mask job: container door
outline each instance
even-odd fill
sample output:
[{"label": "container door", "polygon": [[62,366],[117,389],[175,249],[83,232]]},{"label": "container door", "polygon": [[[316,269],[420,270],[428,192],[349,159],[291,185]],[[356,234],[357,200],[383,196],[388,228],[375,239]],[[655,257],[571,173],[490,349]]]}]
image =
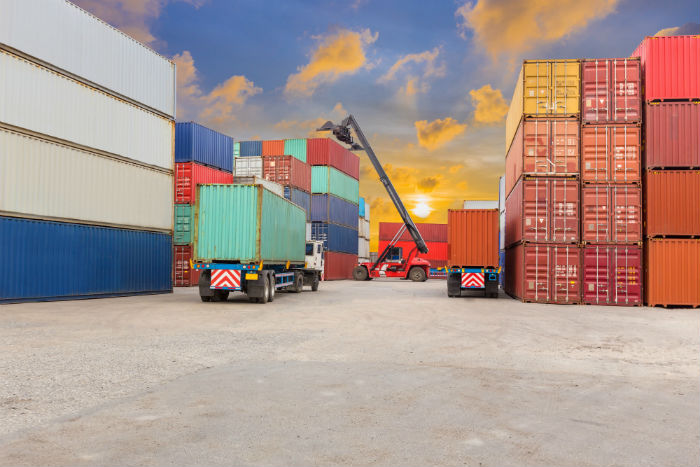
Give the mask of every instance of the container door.
[{"label": "container door", "polygon": [[553,162],[552,172],[556,174],[579,174],[579,124],[578,120],[568,119],[550,120],[552,137],[551,144],[551,155],[550,157]]},{"label": "container door", "polygon": [[528,62],[524,64],[524,99],[523,113],[527,115],[546,115],[550,113],[549,104],[551,100],[550,91],[550,62],[536,61],[534,62]]},{"label": "container door", "polygon": [[611,300],[613,303],[621,305],[634,305],[641,304],[642,299],[641,295],[642,291],[642,249],[639,247],[617,247],[611,249],[611,261],[612,263],[611,276],[614,287],[613,294]]},{"label": "container door", "polygon": [[580,63],[577,61],[553,61],[551,64],[551,87],[550,94],[552,98],[550,113],[558,115],[575,115],[579,113],[580,105]]},{"label": "container door", "polygon": [[642,200],[641,187],[634,185],[620,185],[611,187],[610,200],[612,223],[612,230],[611,234],[613,242],[628,243],[642,242],[642,225],[641,220]]},{"label": "container door", "polygon": [[[550,180],[534,180],[522,181],[523,197],[522,240],[533,242],[543,242],[548,241],[549,225],[550,216],[549,213],[549,190]],[[520,239],[511,239],[515,241]]]},{"label": "container door", "polygon": [[[524,137],[523,146],[523,164],[522,173],[531,174],[548,174],[555,171],[554,163],[550,155],[550,124],[548,120],[530,120],[522,122],[522,130]],[[513,177],[513,184],[519,175],[516,170]],[[519,154],[513,155],[517,158]]]},{"label": "container door", "polygon": [[582,120],[586,122],[604,122],[609,119],[610,69],[609,60],[593,60],[589,61],[584,61],[582,65],[582,106]]},{"label": "container door", "polygon": [[552,266],[551,273],[551,301],[554,303],[577,303],[580,299],[580,251],[578,247],[558,246],[553,246],[551,249],[551,255],[550,262]]},{"label": "container door", "polygon": [[579,199],[579,191],[577,182],[568,180],[551,180],[551,191],[550,196],[552,204],[551,208],[552,214],[551,226],[552,226],[550,241],[564,243],[572,243],[578,241],[578,235],[579,219],[578,215]]},{"label": "container door", "polygon": [[641,128],[635,125],[622,125],[610,127],[610,158],[612,165],[610,169],[611,177],[611,181],[616,182],[639,182],[641,179]]},{"label": "container door", "polygon": [[610,254],[609,247],[595,246],[588,246],[583,251],[583,300],[585,303],[600,304],[606,304],[610,299]]},{"label": "container door", "polygon": [[533,246],[526,246],[523,248],[524,254],[523,269],[524,267],[523,282],[523,299],[538,302],[544,302],[549,300],[550,296],[549,292],[550,280],[549,281],[551,264],[550,262],[549,247],[541,245],[535,245]]},{"label": "container door", "polygon": [[639,60],[624,60],[613,60],[611,68],[611,79],[612,83],[611,94],[613,105],[610,116],[612,121],[621,122],[636,122],[641,121],[641,68]]},{"label": "container door", "polygon": [[608,181],[608,171],[610,164],[608,154],[608,142],[609,132],[607,126],[599,126],[583,126],[581,135],[582,161],[581,167],[582,179],[585,181],[602,183]]},{"label": "container door", "polygon": [[609,241],[610,237],[610,222],[609,189],[607,185],[587,185],[582,190],[582,241],[589,243],[604,243]]}]

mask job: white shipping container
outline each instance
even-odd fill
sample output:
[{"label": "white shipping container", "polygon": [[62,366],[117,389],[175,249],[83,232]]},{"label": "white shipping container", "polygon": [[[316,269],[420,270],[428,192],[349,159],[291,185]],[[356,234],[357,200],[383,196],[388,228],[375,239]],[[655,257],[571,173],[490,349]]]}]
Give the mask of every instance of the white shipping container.
[{"label": "white shipping container", "polygon": [[500,178],[499,176],[499,209],[500,213],[505,211],[505,204],[506,200],[505,191],[505,176],[501,176]]},{"label": "white shipping container", "polygon": [[175,119],[175,65],[149,48],[89,13],[65,0],[0,0],[0,43],[4,44],[71,74],[159,111]]},{"label": "white shipping container", "polygon": [[367,221],[370,221],[370,207],[369,203],[365,203],[365,216],[364,216]]},{"label": "white shipping container", "polygon": [[465,200],[463,204],[463,209],[499,209],[499,200]]},{"label": "white shipping container", "polygon": [[110,153],[142,163],[172,170],[174,154],[173,149],[174,122],[97,90],[6,52],[0,50],[0,121],[18,127]]},{"label": "white shipping container", "polygon": [[82,222],[169,231],[173,228],[173,177],[165,172],[152,169],[18,133],[0,129],[0,211],[5,214],[25,215]]},{"label": "white shipping container", "polygon": [[234,159],[234,176],[256,176],[262,178],[263,176],[263,162],[262,157],[238,157]]},{"label": "white shipping container", "polygon": [[358,238],[358,257],[367,258],[369,257],[369,240],[367,239],[362,238]]},{"label": "white shipping container", "polygon": [[370,222],[364,218],[360,217],[358,220],[358,236],[367,239],[371,238],[370,237]]}]

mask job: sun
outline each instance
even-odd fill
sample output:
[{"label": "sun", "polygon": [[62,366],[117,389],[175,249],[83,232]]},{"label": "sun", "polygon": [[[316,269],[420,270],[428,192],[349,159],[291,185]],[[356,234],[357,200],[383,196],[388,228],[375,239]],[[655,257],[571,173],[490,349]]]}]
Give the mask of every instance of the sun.
[{"label": "sun", "polygon": [[424,218],[428,217],[433,210],[429,205],[427,200],[420,200],[416,205],[412,211],[417,217]]}]

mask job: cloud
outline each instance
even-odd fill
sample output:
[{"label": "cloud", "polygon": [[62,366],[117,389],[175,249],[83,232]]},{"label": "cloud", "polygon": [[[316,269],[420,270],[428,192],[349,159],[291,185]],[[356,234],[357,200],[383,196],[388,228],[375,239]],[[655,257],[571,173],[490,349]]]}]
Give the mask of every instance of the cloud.
[{"label": "cloud", "polygon": [[277,122],[274,126],[275,129],[280,130],[287,130],[291,132],[296,132],[294,136],[306,135],[308,137],[322,137],[329,136],[329,132],[317,132],[316,129],[322,126],[327,120],[338,120],[347,116],[348,112],[343,106],[341,102],[337,102],[331,111],[327,115],[326,117],[321,117],[305,120],[284,120]]},{"label": "cloud", "polygon": [[466,130],[467,125],[459,122],[450,117],[443,119],[437,119],[431,122],[426,120],[418,121],[414,123],[416,129],[418,142],[420,146],[432,151],[443,146]]},{"label": "cloud", "polygon": [[446,70],[446,66],[444,62],[438,62],[438,57],[441,51],[441,47],[435,47],[434,49],[425,51],[420,53],[408,54],[400,58],[391,66],[387,72],[378,79],[378,83],[387,83],[397,79],[397,75],[404,71],[410,70],[417,71],[413,65],[424,65],[422,74],[419,77],[414,74],[409,74],[406,78],[406,84],[399,89],[399,92],[408,96],[412,96],[418,93],[424,93],[428,91],[430,87],[428,83],[429,78],[434,77],[441,77],[445,75]]},{"label": "cloud", "polygon": [[346,29],[342,29],[325,37],[319,37],[320,43],[316,50],[312,52],[309,63],[298,68],[298,72],[289,76],[285,88],[285,95],[293,97],[307,97],[312,95],[320,85],[334,82],[344,75],[354,74],[361,69],[370,67],[365,52],[365,48],[376,41],[379,33],[372,34],[368,28],[358,32]]},{"label": "cloud", "polygon": [[508,105],[503,97],[501,90],[497,89],[492,89],[491,85],[487,84],[478,89],[472,90],[469,93],[475,106],[474,121],[478,123],[490,124],[499,123],[503,121],[508,111]]},{"label": "cloud", "polygon": [[436,189],[436,188],[440,183],[443,177],[439,175],[434,175],[436,176],[431,176],[423,178],[418,181],[418,187],[422,190],[427,193],[431,192]]},{"label": "cloud", "polygon": [[472,30],[476,40],[491,56],[495,60],[504,54],[513,60],[523,53],[534,49],[539,45],[557,41],[575,32],[585,29],[590,22],[603,18],[614,12],[619,0],[558,0],[554,1],[536,0],[527,1],[515,0],[476,0],[476,2],[467,2],[458,8],[456,12],[462,37],[466,39],[466,31]]},{"label": "cloud", "polygon": [[689,22],[679,27],[672,27],[663,29],[657,32],[654,36],[665,36],[688,35],[695,35],[700,34],[700,24],[696,23]]},{"label": "cloud", "polygon": [[458,164],[456,165],[450,166],[448,170],[449,174],[455,174],[459,172],[465,166],[462,164]]}]

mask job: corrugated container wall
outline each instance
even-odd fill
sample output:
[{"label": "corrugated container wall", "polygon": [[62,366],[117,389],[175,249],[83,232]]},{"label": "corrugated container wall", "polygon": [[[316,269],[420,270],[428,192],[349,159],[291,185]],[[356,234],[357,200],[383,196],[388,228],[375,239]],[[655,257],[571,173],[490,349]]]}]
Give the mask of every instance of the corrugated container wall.
[{"label": "corrugated container wall", "polygon": [[600,59],[582,60],[581,69],[581,91],[582,97],[581,120],[585,123],[604,123],[608,122],[625,123],[637,123],[642,121],[642,104],[641,67],[639,58],[616,58],[612,59]]},{"label": "corrugated container wall", "polygon": [[241,141],[239,147],[239,157],[262,156],[262,141]]},{"label": "corrugated container wall", "polygon": [[194,240],[194,210],[191,204],[175,204],[174,209],[174,226],[173,243],[176,245],[186,245],[191,244]]},{"label": "corrugated container wall", "polygon": [[168,169],[173,168],[173,122],[136,106],[120,100],[16,56],[0,51],[0,107],[0,121],[18,127],[150,165]]},{"label": "corrugated container wall", "polygon": [[693,102],[666,102],[647,104],[645,125],[646,139],[646,151],[645,168],[700,168],[700,100]]},{"label": "corrugated container wall", "polygon": [[640,243],[642,239],[642,191],[640,186],[627,184],[592,184],[581,187],[581,241],[588,243]]},{"label": "corrugated container wall", "polygon": [[333,167],[354,178],[359,180],[359,157],[333,140],[326,138],[313,138],[307,140],[307,163],[311,165],[324,165]]},{"label": "corrugated container wall", "polygon": [[40,221],[7,217],[0,217],[0,245],[3,267],[0,273],[0,302],[49,300],[83,298],[141,293],[162,293],[172,291],[172,237],[168,234],[65,223]]},{"label": "corrugated container wall", "polygon": [[333,224],[317,222],[311,223],[311,236],[312,240],[323,241],[324,248],[329,251],[334,251],[357,255],[358,241],[358,233],[356,229]]},{"label": "corrugated container wall", "polygon": [[175,119],[175,64],[110,25],[67,1],[61,0],[0,0],[0,43],[13,48],[96,85],[156,110]]},{"label": "corrugated container wall", "polygon": [[311,168],[308,164],[304,163],[293,157],[288,155],[277,155],[273,156],[263,156],[263,175],[265,179],[282,184],[296,187],[307,192],[311,192]]},{"label": "corrugated container wall", "polygon": [[581,179],[586,182],[603,183],[611,182],[626,183],[637,183],[641,182],[642,138],[641,129],[638,125],[626,124],[596,124],[582,126],[581,143]]},{"label": "corrugated container wall", "polygon": [[349,254],[338,252],[328,251],[324,253],[325,259],[324,280],[337,280],[352,279],[352,270],[357,264],[357,255],[353,254]]},{"label": "corrugated container wall", "polygon": [[646,272],[645,285],[645,302],[650,306],[700,306],[700,239],[649,239],[645,244],[645,268]]},{"label": "corrugated container wall", "polygon": [[329,194],[313,194],[311,198],[310,220],[313,222],[328,222],[353,228],[358,225],[358,206],[345,200]]},{"label": "corrugated container wall", "polygon": [[[426,242],[448,242],[448,228],[447,224],[426,223],[417,223],[415,224],[421,235]],[[403,225],[403,223],[383,222],[379,222],[379,240],[392,240],[394,236]],[[412,241],[411,235],[406,230],[400,238],[401,241]]]},{"label": "corrugated container wall", "polygon": [[670,36],[646,37],[632,54],[632,56],[641,58],[641,64],[644,77],[645,97],[646,101],[674,99],[692,99],[700,97],[700,46],[700,36]]},{"label": "corrugated container wall", "polygon": [[284,155],[284,140],[267,140],[262,142],[262,148],[261,148],[263,156],[279,156]]},{"label": "corrugated container wall", "polygon": [[497,208],[487,210],[448,210],[448,266],[453,267],[498,267],[499,259],[498,255],[499,249],[499,212]]},{"label": "corrugated container wall", "polygon": [[83,223],[89,223],[168,231],[172,229],[173,177],[164,171],[152,169],[33,137],[0,129],[0,212],[6,214]]},{"label": "corrugated container wall", "polygon": [[233,138],[193,122],[182,122],[176,124],[175,141],[175,162],[195,162],[229,172],[233,172]]},{"label": "corrugated container wall", "polygon": [[360,217],[364,218],[365,216],[365,199],[362,197],[360,197],[359,200],[358,212],[359,216]]},{"label": "corrugated container wall", "polygon": [[288,139],[284,141],[284,155],[291,155],[297,159],[303,162],[307,162],[307,139]]},{"label": "corrugated container wall", "polygon": [[332,167],[320,166],[313,166],[311,172],[311,193],[330,193],[353,203],[357,204],[359,200],[359,185],[358,181]]},{"label": "corrugated container wall", "polygon": [[250,156],[252,157],[238,157],[234,159],[234,169],[233,174],[237,177],[247,177],[251,176],[256,177],[263,178],[263,157]]},{"label": "corrugated container wall", "polygon": [[588,304],[634,306],[642,304],[642,283],[643,279],[642,258],[642,248],[638,246],[604,245],[589,245],[582,249],[582,301]]},{"label": "corrugated container wall", "polygon": [[657,171],[652,170],[647,173],[644,187],[646,208],[645,219],[645,235],[650,236],[700,236],[700,171],[673,170]]},{"label": "corrugated container wall", "polygon": [[186,287],[198,285],[200,271],[192,269],[190,265],[190,261],[192,258],[192,245],[176,245],[174,248],[174,285],[177,287]]},{"label": "corrugated container wall", "polygon": [[195,259],[206,262],[215,260],[238,261],[242,263],[252,262],[283,263],[287,261],[297,262],[305,260],[305,232],[306,214],[302,208],[275,194],[259,185],[199,185],[198,190],[198,201],[195,207]]},{"label": "corrugated container wall", "polygon": [[175,203],[185,203],[194,204],[196,200],[196,188],[198,184],[207,184],[218,183],[229,184],[233,182],[233,174],[221,171],[194,163],[176,163],[175,172]]},{"label": "corrugated container wall", "polygon": [[305,210],[308,223],[311,219],[310,210],[311,212],[311,195],[308,193],[298,189],[288,186],[284,186],[284,197],[289,200],[301,207]]}]

